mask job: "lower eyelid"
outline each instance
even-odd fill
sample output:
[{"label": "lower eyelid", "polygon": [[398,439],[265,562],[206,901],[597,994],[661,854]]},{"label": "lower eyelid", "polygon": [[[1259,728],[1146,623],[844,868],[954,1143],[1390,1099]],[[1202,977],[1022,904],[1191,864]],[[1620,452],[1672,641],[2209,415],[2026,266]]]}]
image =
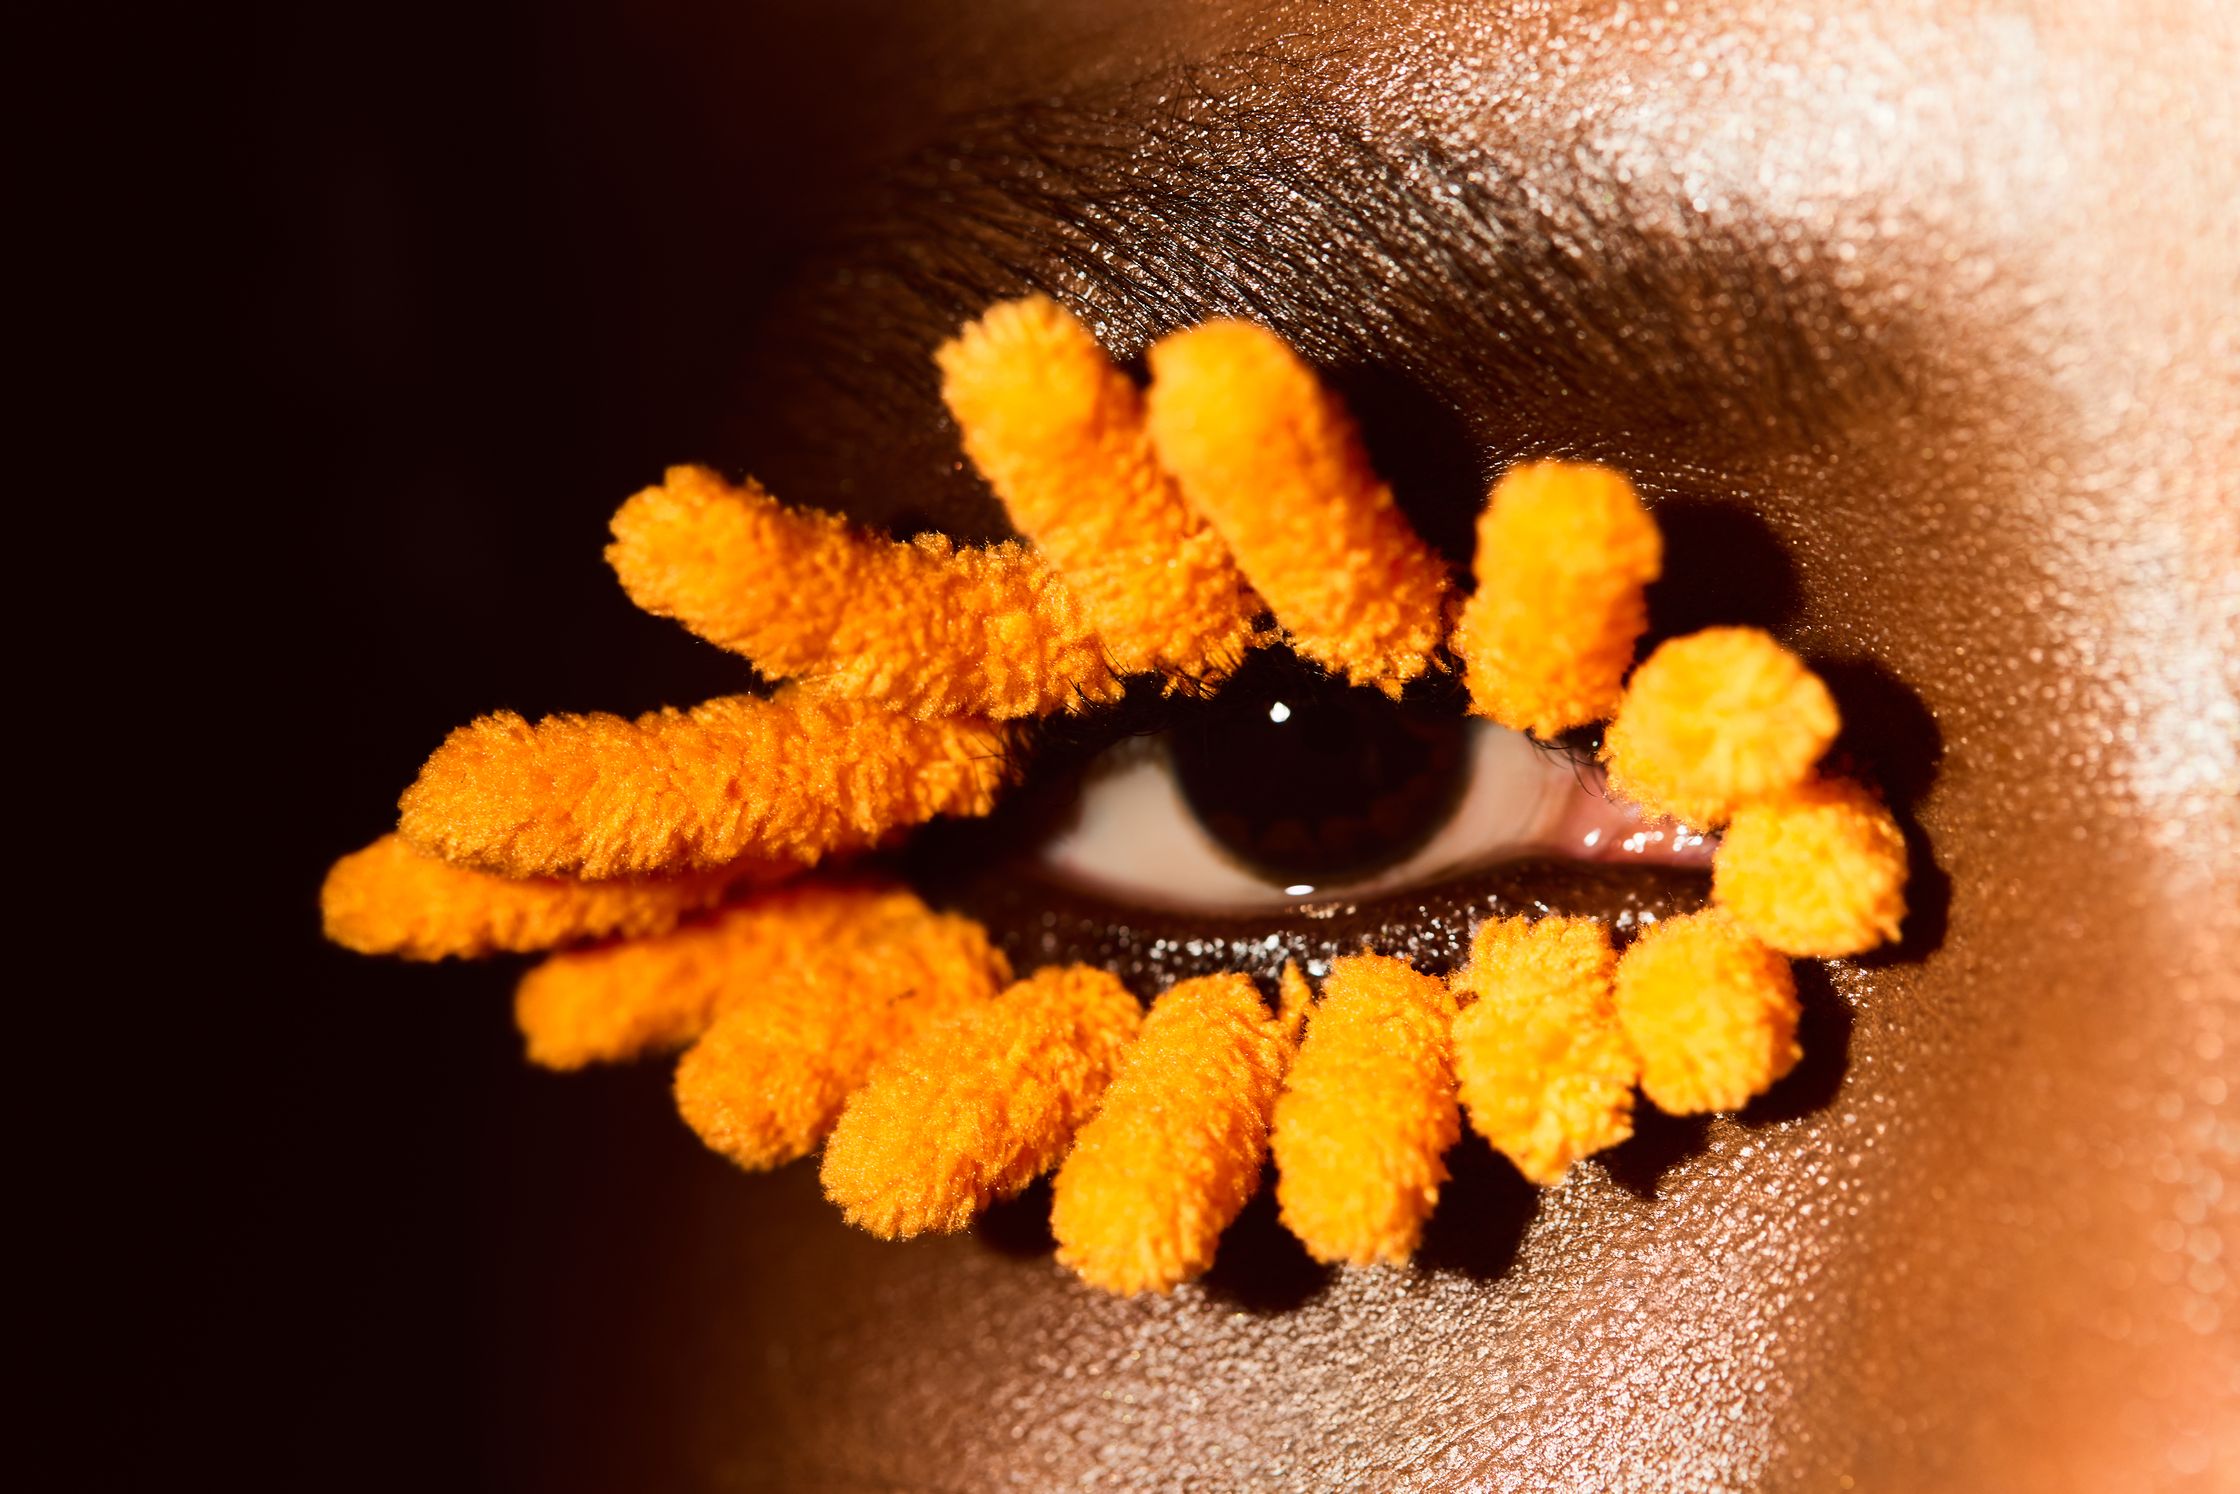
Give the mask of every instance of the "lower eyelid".
[{"label": "lower eyelid", "polygon": [[1052,963],[1079,962],[1110,970],[1146,998],[1187,977],[1235,970],[1272,982],[1287,962],[1296,960],[1316,979],[1327,972],[1331,958],[1369,948],[1401,958],[1424,973],[1445,974],[1466,957],[1473,930],[1487,918],[1559,912],[1604,920],[1621,939],[1649,923],[1697,910],[1708,901],[1709,878],[1697,870],[1636,860],[1612,861],[1530,858],[1501,862],[1405,892],[1374,898],[1300,899],[1280,907],[1238,912],[1185,914],[1124,905],[1051,882],[1022,862],[977,866],[917,879],[926,898],[979,920],[1020,973]]},{"label": "lower eyelid", "polygon": [[1534,844],[1571,859],[1708,870],[1716,843],[1715,834],[1649,818],[1636,808],[1610,797],[1601,765],[1581,762],[1573,771],[1577,793],[1554,792],[1534,833]]}]

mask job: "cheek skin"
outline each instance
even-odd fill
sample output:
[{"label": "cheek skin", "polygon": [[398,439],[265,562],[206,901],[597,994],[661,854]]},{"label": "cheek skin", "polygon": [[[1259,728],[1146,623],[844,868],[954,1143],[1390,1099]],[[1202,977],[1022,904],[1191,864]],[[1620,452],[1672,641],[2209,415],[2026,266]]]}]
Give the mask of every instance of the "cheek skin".
[{"label": "cheek skin", "polygon": [[[1347,127],[1437,138],[1530,172],[1650,173],[1685,185],[1671,235],[1740,235],[1770,254],[1835,254],[1851,319],[1905,332],[1906,379],[1811,445],[1762,455],[1671,435],[1632,453],[1657,496],[1742,515],[1763,566],[1746,601],[1831,673],[1865,747],[1924,837],[1915,922],[1898,954],[1808,974],[1807,1070],[1737,1122],[1661,1123],[1559,1192],[1534,1195],[1468,1141],[1417,1274],[1320,1272],[1254,1206],[1203,1291],[1145,1304],[1088,1293],[1052,1267],[1031,1206],[1005,1209],[975,1236],[888,1247],[840,1228],[805,1170],[742,1179],[664,1133],[635,1138],[661,1176],[658,1268],[612,1309],[647,1325],[611,1373],[640,1387],[658,1459],[684,1484],[750,1465],[782,1484],[844,1474],[867,1483],[1183,1480],[1535,1486],[2157,1487],[2240,1459],[2233,1441],[2230,1057],[2240,877],[2232,512],[2215,491],[2240,458],[2228,364],[2240,263],[2213,216],[2235,191],[2235,110],[2205,84],[2234,63],[2230,24],[2172,6],[2103,33],[2052,8],[2024,21],[1767,6],[1721,23],[1592,13],[1514,23],[1432,6],[1346,34],[1359,48],[1324,80]],[[1303,23],[1288,7],[1250,7],[1124,37],[1057,6],[989,74],[1085,85],[1244,28],[1271,35]],[[1439,391],[1479,450],[1529,451],[1562,413],[1487,407],[1461,382]],[[749,424],[719,460],[756,468],[783,434]],[[906,487],[941,457],[871,451]],[[528,1408],[561,1393],[533,1371],[507,1393]],[[1358,357],[1404,361],[1411,349],[1354,340]],[[1707,329],[1737,307],[1680,308]]]}]

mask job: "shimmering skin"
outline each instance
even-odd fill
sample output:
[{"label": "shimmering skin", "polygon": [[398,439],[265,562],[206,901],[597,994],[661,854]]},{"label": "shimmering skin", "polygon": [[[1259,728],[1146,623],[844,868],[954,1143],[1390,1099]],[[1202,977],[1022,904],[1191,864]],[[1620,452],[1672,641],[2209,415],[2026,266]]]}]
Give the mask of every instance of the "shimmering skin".
[{"label": "shimmering skin", "polygon": [[[876,307],[882,357],[909,371],[980,301],[1041,284],[1072,300],[1124,352],[1194,312],[1259,312],[1333,370],[1393,369],[1452,423],[1464,465],[1565,450],[1632,470],[1674,541],[1666,573],[1740,575],[1719,601],[1660,586],[1652,628],[1766,622],[1828,674],[1897,806],[1928,847],[1900,950],[1808,977],[1805,1069],[1742,1120],[1653,1129],[1534,1204],[1495,1166],[1458,1164],[1441,1213],[1480,1203],[1414,1273],[1314,1273],[1251,1212],[1209,1282],[1150,1302],[1106,1299],[1067,1281],[1028,1227],[891,1248],[832,1219],[807,1168],[746,1180],[651,1131],[610,1165],[652,1246],[612,1354],[510,1360],[498,1393],[556,1471],[627,1468],[643,1486],[1033,1487],[2126,1489],[2229,1487],[2240,1475],[2231,1046],[2240,951],[2233,471],[2240,470],[2240,252],[2228,218],[2240,185],[2240,38],[2228,4],[1899,4],[1206,5],[991,4],[888,32],[663,33],[693,128],[738,129],[743,151],[807,152],[819,196],[845,207],[871,164],[1020,100],[1091,100],[1023,169],[1050,172],[1076,140],[1129,146],[1152,120],[1218,166],[1216,186],[1179,198],[1137,165],[1138,189],[995,228],[915,181],[925,218],[861,240],[870,279],[804,282],[796,322],[746,358],[754,388],[800,387],[797,409],[749,402],[724,462],[798,494],[853,492],[863,514],[943,511],[986,523],[924,374],[813,379],[822,311]],[[1357,143],[1465,169],[1478,258],[1421,252],[1373,262],[1331,199],[1359,184]],[[830,74],[779,131],[741,87],[793,50]],[[1669,307],[1604,325],[1597,298],[1674,266]],[[1230,95],[1221,111],[1189,105],[1185,62]],[[1095,213],[1116,232],[1094,243],[1061,227]],[[1561,266],[1622,268],[1567,292]],[[1511,306],[1487,258],[1525,278]],[[585,1266],[579,1297],[617,1288]]]}]

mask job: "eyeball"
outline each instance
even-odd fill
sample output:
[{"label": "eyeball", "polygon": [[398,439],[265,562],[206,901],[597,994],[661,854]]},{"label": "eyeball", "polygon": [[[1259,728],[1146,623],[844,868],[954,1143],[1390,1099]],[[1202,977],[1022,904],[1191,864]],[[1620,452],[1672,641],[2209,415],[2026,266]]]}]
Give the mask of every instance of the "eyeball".
[{"label": "eyeball", "polygon": [[1192,914],[1244,913],[1334,897],[1371,898],[1526,855],[1694,863],[1708,860],[1705,839],[1678,827],[1649,825],[1604,795],[1598,770],[1573,754],[1460,712],[1397,706],[1375,691],[1350,689],[1302,671],[1262,670],[1233,682],[1215,706],[1158,735],[1124,741],[1088,765],[1071,816],[1038,850],[1046,876],[1113,903]]}]

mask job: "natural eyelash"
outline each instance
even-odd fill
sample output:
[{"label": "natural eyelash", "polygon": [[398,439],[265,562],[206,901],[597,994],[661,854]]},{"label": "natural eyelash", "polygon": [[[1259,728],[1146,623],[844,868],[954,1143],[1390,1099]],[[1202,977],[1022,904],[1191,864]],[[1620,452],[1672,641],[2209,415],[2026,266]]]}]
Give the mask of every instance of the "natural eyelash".
[{"label": "natural eyelash", "polygon": [[[1281,1215],[1319,1259],[1404,1262],[1434,1205],[1461,1111],[1537,1183],[1628,1134],[1634,1086],[1672,1111],[1735,1109],[1795,1064],[1797,1003],[1785,954],[1854,954],[1894,935],[1903,913],[1904,841],[1884,807],[1857,784],[1812,776],[1839,724],[1824,685],[1766,634],[1717,628],[1666,643],[1626,679],[1662,547],[1629,482],[1606,469],[1554,462],[1511,467],[1482,516],[1475,588],[1450,639],[1452,583],[1368,466],[1342,407],[1271,333],[1235,324],[1206,325],[1154,347],[1149,406],[1054,302],[999,306],[940,355],[968,447],[1026,532],[1051,548],[960,549],[937,537],[900,545],[687,468],[624,505],[610,557],[635,599],[793,679],[770,697],[737,696],[644,717],[488,717],[452,735],[403,798],[401,832],[337,864],[323,897],[330,936],[355,948],[431,958],[619,939],[554,955],[522,980],[516,1010],[534,1061],[561,1068],[692,1045],[677,1070],[679,1109],[709,1144],[748,1168],[775,1166],[825,1143],[823,1181],[850,1220],[887,1236],[955,1228],[1074,1154],[1056,1188],[1061,1259],[1110,1290],[1167,1289],[1201,1271],[1272,1151]],[[1334,960],[1318,1003],[1293,965],[1271,1017],[1239,974],[1175,986],[1143,1015],[1113,974],[1083,966],[1046,967],[1017,982],[979,925],[825,866],[940,815],[985,816],[1029,749],[1062,755],[1159,725],[1280,636],[1334,672],[1393,694],[1439,690],[1458,661],[1472,709],[1581,760],[1580,731],[1612,716],[1596,758],[1649,808],[1734,827],[1714,858],[1714,907],[1652,926],[1617,956],[1601,926],[1557,918],[1488,923],[1451,981],[1370,952]],[[716,906],[799,865],[815,871]]]}]

